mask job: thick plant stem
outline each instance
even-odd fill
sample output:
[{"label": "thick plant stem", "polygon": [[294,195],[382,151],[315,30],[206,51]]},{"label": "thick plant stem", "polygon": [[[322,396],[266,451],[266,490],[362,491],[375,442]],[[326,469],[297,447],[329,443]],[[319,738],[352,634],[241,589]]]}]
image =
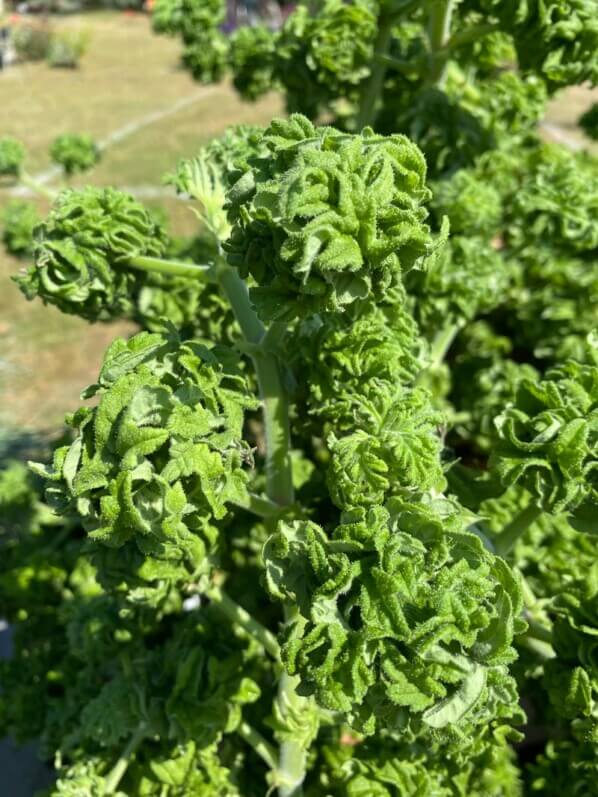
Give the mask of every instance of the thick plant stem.
[{"label": "thick plant stem", "polygon": [[[278,772],[279,782],[278,792],[280,797],[301,797],[303,793],[302,784],[305,776],[306,762],[306,751],[302,745],[290,740],[281,743]],[[279,679],[277,700],[281,716],[300,716],[302,711],[308,711],[307,701],[297,694],[298,678],[290,675],[283,670]],[[290,604],[285,604],[284,611],[286,624],[292,622],[298,615],[297,607]]]},{"label": "thick plant stem", "polygon": [[[291,506],[294,500],[290,452],[291,448],[288,401],[282,382],[278,360],[266,347],[256,346],[252,354],[262,401],[266,443],[266,492],[269,499],[281,507]],[[263,326],[251,304],[247,287],[236,270],[221,262],[216,268],[215,272],[222,289],[229,301],[247,344],[262,344],[266,334]],[[300,741],[288,735],[281,743],[277,776],[279,784],[279,797],[302,797],[306,753]],[[297,680],[283,671],[280,678],[277,700],[279,716],[283,719],[301,713],[301,704],[305,701],[305,710],[308,710],[307,701],[296,694]],[[285,605],[285,621],[289,621],[296,610],[294,606]]]},{"label": "thick plant stem", "polygon": [[446,326],[438,332],[432,343],[430,353],[430,362],[429,369],[433,369],[439,367],[443,362],[455,338],[461,329],[463,325],[455,323]]},{"label": "thick plant stem", "polygon": [[517,643],[534,653],[534,655],[543,661],[547,661],[556,657],[556,654],[551,645],[543,640],[538,639],[534,636],[526,633],[517,639]]},{"label": "thick plant stem", "polygon": [[238,734],[244,739],[265,762],[271,770],[276,770],[278,766],[276,752],[270,743],[257,731],[246,722],[242,722],[237,729]]},{"label": "thick plant stem", "polygon": [[[266,492],[269,499],[281,507],[292,505],[294,498],[293,493],[290,451],[290,436],[287,398],[282,383],[279,366],[276,357],[266,351],[256,349],[253,358],[263,404],[263,412],[266,442]],[[246,341],[251,344],[259,344],[266,336],[265,330],[250,302],[247,287],[235,269],[222,264],[217,267],[216,273],[223,290],[229,301]]]},{"label": "thick plant stem", "polygon": [[383,89],[384,79],[387,69],[387,63],[384,57],[388,55],[390,47],[393,23],[393,16],[381,14],[378,23],[378,32],[374,48],[375,55],[379,57],[374,62],[369,79],[363,83],[360,95],[359,109],[356,121],[357,132],[367,125],[373,125],[376,114],[376,108]]},{"label": "thick plant stem", "polygon": [[111,795],[115,793],[130,763],[132,757],[147,734],[146,726],[142,723],[130,740],[127,746],[114,766],[105,779],[104,794]]},{"label": "thick plant stem", "polygon": [[440,88],[445,84],[448,50],[444,51],[450,39],[451,22],[454,0],[436,0],[430,4],[428,23],[428,36],[430,48],[430,66],[427,78],[426,84]]},{"label": "thick plant stem", "polygon": [[542,513],[542,510],[536,505],[532,503],[519,512],[503,530],[500,535],[496,538],[495,545],[497,554],[504,557],[510,552],[519,538]]},{"label": "thick plant stem", "polygon": [[256,639],[272,657],[279,661],[280,656],[280,652],[278,643],[274,635],[263,626],[256,620],[244,609],[234,601],[220,589],[215,587],[211,589],[207,592],[207,596],[214,605],[232,622],[240,626],[250,635]]},{"label": "thick plant stem", "polygon": [[180,277],[187,277],[196,278],[203,281],[212,281],[211,271],[211,267],[193,264],[147,256],[137,256],[131,258],[126,261],[126,265],[136,269],[152,273],[157,273],[169,276]]},{"label": "thick plant stem", "polygon": [[266,497],[260,496],[253,493],[248,493],[243,498],[232,502],[236,505],[252,513],[257,516],[265,519],[274,518],[278,518],[281,513],[281,507]]}]

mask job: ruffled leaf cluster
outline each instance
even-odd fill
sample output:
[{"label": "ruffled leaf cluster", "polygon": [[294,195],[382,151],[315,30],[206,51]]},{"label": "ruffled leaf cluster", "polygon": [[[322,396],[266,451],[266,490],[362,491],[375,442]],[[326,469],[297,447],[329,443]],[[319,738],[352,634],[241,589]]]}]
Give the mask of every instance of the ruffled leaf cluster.
[{"label": "ruffled leaf cluster", "polygon": [[32,203],[21,200],[12,200],[6,204],[0,216],[0,225],[2,229],[2,241],[8,252],[18,257],[28,256],[32,254],[34,245],[33,232],[41,220],[36,208]]},{"label": "ruffled leaf cluster", "polygon": [[274,73],[276,82],[284,87],[288,111],[302,113],[314,119],[339,98],[356,99],[360,83],[370,74],[377,30],[376,6],[368,0],[354,0],[350,4],[336,0],[325,0],[318,4],[317,14],[307,3],[301,3],[287,19],[276,41],[276,61]]},{"label": "ruffled leaf cluster", "polygon": [[467,734],[476,727],[518,715],[515,685],[506,667],[514,659],[513,634],[522,631],[520,587],[506,564],[486,551],[477,537],[465,531],[467,517],[448,504],[396,502],[388,510],[378,507],[348,511],[330,536],[313,522],[282,523],[265,546],[266,583],[273,598],[290,600],[299,608],[300,617],[286,629],[281,655],[289,671],[300,675],[302,692],[313,693],[321,706],[344,713],[352,724],[371,734],[377,728],[412,728],[432,733]]},{"label": "ruffled leaf cluster", "polygon": [[9,136],[0,137],[0,176],[17,177],[19,174],[25,158],[25,150],[20,141]]},{"label": "ruffled leaf cluster", "polygon": [[380,298],[400,280],[401,273],[419,265],[433,247],[423,204],[430,196],[425,184],[425,163],[418,149],[402,136],[381,137],[366,129],[360,136],[346,136],[330,128],[315,128],[305,117],[294,116],[288,121],[274,121],[264,134],[263,142],[269,149],[269,158],[255,158],[252,169],[228,192],[234,226],[226,246],[229,261],[244,276],[251,276],[258,284],[251,295],[263,318],[291,318],[321,311],[340,311],[357,300]]},{"label": "ruffled leaf cluster", "polygon": [[[120,555],[120,566],[124,573],[129,564],[131,581],[158,585],[196,578],[209,571],[217,534],[210,522],[227,514],[226,503],[244,498],[248,476],[246,466],[251,460],[249,448],[241,439],[245,409],[256,407],[230,354],[192,341],[182,342],[174,335],[141,333],[127,342],[118,340],[107,350],[98,383],[87,390],[85,397],[99,396],[96,408],[81,407],[68,421],[77,434],[72,444],[57,449],[52,468],[38,470],[50,480],[47,497],[60,512],[70,509],[78,513],[90,537],[112,548],[125,548]],[[112,569],[119,566],[119,557],[112,556]]]},{"label": "ruffled leaf cluster", "polygon": [[55,305],[64,312],[79,315],[91,321],[106,320],[131,313],[131,293],[138,276],[127,267],[128,261],[137,256],[159,256],[165,252],[167,242],[166,234],[150,213],[131,196],[111,188],[89,188],[80,191],[66,190],[60,193],[45,221],[36,229],[34,250],[35,264],[16,282],[29,300],[38,295],[45,302]]},{"label": "ruffled leaf cluster", "polygon": [[263,24],[238,28],[229,40],[230,52],[229,56],[231,70],[233,74],[233,85],[243,99],[251,101],[255,101],[275,88],[276,79],[274,74],[278,44],[278,37]]},{"label": "ruffled leaf cluster", "polygon": [[96,165],[100,158],[100,151],[95,141],[90,135],[80,134],[64,134],[57,137],[51,144],[50,153],[52,160],[63,168],[66,174],[70,176],[78,172],[84,172]]},{"label": "ruffled leaf cluster", "polygon": [[562,86],[586,81],[595,82],[598,78],[598,62],[596,58],[598,43],[598,22],[596,18],[596,5],[592,0],[477,0],[467,0],[466,6],[497,18],[502,29],[513,37],[520,65],[523,70],[537,72],[553,90]]},{"label": "ruffled leaf cluster", "polygon": [[427,391],[417,388],[408,390],[373,378],[360,394],[347,395],[344,401],[340,398],[328,414],[329,421],[337,421],[327,441],[331,456],[327,479],[331,500],[340,509],[381,504],[386,496],[403,492],[412,493],[445,487],[445,481],[440,456],[441,444],[438,431],[443,416],[433,409]]},{"label": "ruffled leaf cluster", "polygon": [[[352,427],[353,415],[350,403],[375,379],[394,385],[411,383],[421,367],[420,343],[415,322],[405,305],[407,299],[402,292],[395,303],[377,307],[354,318],[350,312],[338,316],[330,315],[305,321],[299,328],[299,337],[292,342],[295,356],[299,350],[298,368],[309,368],[308,382],[310,413],[331,422],[337,428]],[[292,362],[293,350],[287,353]],[[340,409],[343,403],[347,409]]]},{"label": "ruffled leaf cluster", "polygon": [[590,532],[595,531],[595,520],[598,503],[597,479],[598,467],[598,367],[572,362],[548,372],[542,381],[524,379],[519,383],[513,404],[497,417],[496,424],[500,440],[493,453],[494,462],[505,485],[520,484],[530,492],[534,500],[545,510],[557,512],[568,511],[575,526]]}]

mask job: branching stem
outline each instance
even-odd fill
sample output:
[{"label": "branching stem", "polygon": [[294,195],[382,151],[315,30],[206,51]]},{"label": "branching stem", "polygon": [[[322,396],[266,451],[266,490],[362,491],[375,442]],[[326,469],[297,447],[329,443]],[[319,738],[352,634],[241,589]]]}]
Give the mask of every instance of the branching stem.
[{"label": "branching stem", "polygon": [[532,652],[543,661],[547,661],[556,657],[556,655],[554,650],[551,645],[543,640],[538,639],[534,636],[528,633],[527,633],[517,638],[517,643],[525,647]]},{"label": "branching stem", "polygon": [[[269,499],[281,507],[291,506],[294,501],[290,452],[291,448],[288,401],[282,382],[278,360],[265,346],[254,348],[252,355],[262,401],[266,443],[266,492]],[[221,261],[214,270],[223,291],[229,301],[247,344],[259,344],[263,342],[266,332],[251,303],[247,287],[236,270]],[[279,766],[276,772],[280,782],[279,797],[302,797],[302,785],[305,775],[305,751],[298,740],[286,737],[280,746]],[[297,704],[305,701],[308,711],[307,701],[296,694],[296,680],[283,672],[280,678],[277,700],[280,714],[285,717],[289,706],[297,713]],[[290,605],[285,607],[285,620],[296,609]]]},{"label": "branching stem", "polygon": [[273,746],[256,730],[246,722],[242,721],[237,730],[238,734],[249,744],[268,766],[272,771],[276,770],[278,766],[277,755]]},{"label": "branching stem", "polygon": [[196,278],[202,281],[207,282],[212,281],[212,268],[208,266],[191,264],[179,261],[158,258],[147,256],[136,256],[127,260],[126,264],[131,267],[142,271],[176,277],[187,277]]},{"label": "branching stem", "polygon": [[273,634],[254,618],[243,608],[217,587],[213,587],[206,593],[211,602],[233,623],[238,625],[244,629],[247,633],[258,641],[270,655],[278,661],[280,657],[279,645]]},{"label": "branching stem", "polygon": [[430,66],[427,78],[428,85],[440,88],[444,85],[448,60],[448,50],[446,46],[450,40],[451,21],[454,4],[454,0],[436,0],[430,4],[428,23],[428,36],[430,48]]},{"label": "branching stem", "polygon": [[497,554],[504,557],[510,552],[519,538],[542,513],[542,509],[532,503],[519,512],[502,531],[495,541],[495,546]]},{"label": "branching stem", "polygon": [[266,519],[279,517],[282,511],[280,506],[266,497],[261,496],[248,492],[243,499],[231,502],[259,517]]},{"label": "branching stem", "polygon": [[[387,64],[383,57],[374,59],[369,79],[363,83],[360,94],[359,110],[356,121],[357,132],[367,125],[373,125],[376,114],[376,108],[383,89],[384,79],[387,69]],[[377,56],[387,56],[390,48],[393,23],[393,17],[381,13],[378,22],[378,31],[374,51]]]},{"label": "branching stem", "polygon": [[117,790],[120,782],[125,774],[133,756],[141,743],[146,736],[147,730],[145,723],[141,723],[124,750],[118,760],[105,779],[104,795],[113,795]]}]

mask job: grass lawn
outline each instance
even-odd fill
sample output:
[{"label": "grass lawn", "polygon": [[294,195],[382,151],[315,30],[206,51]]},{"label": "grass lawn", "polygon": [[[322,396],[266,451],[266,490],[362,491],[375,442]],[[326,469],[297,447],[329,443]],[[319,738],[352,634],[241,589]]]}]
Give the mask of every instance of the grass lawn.
[{"label": "grass lawn", "polygon": [[[122,128],[192,97],[193,102],[162,119],[147,125],[107,149],[99,167],[83,181],[101,185],[160,186],[163,173],[173,168],[178,158],[194,154],[198,145],[234,122],[265,122],[282,108],[280,100],[273,95],[254,105],[241,103],[229,86],[201,87],[179,68],[179,42],[152,34],[147,17],[109,12],[97,12],[56,20],[56,26],[88,29],[91,42],[78,70],[50,69],[45,63],[21,64],[0,74],[1,135],[13,135],[23,140],[28,149],[27,169],[33,174],[49,167],[48,146],[57,134],[72,131],[89,132],[99,140]],[[131,332],[128,324],[90,326],[78,318],[66,316],[36,301],[28,304],[9,278],[24,264],[8,256],[0,245],[0,449],[3,434],[51,430],[60,424],[65,412],[77,408],[81,389],[96,378],[102,353],[115,334]],[[173,198],[158,202],[170,213],[173,232],[191,232],[194,219],[184,204]],[[0,187],[0,209],[8,198],[8,192]]]}]

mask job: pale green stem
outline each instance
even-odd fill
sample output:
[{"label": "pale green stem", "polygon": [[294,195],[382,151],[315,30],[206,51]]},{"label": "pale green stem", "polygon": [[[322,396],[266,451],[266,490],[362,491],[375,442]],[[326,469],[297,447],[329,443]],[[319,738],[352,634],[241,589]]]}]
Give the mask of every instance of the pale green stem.
[{"label": "pale green stem", "polygon": [[142,723],[130,740],[127,746],[112,769],[108,774],[105,780],[104,795],[112,795],[117,791],[119,784],[127,770],[133,756],[146,735],[147,731],[145,724]]},{"label": "pale green stem", "polygon": [[497,554],[504,557],[510,552],[519,538],[532,524],[542,513],[542,509],[532,503],[519,512],[495,539],[495,546]]},{"label": "pale green stem", "polygon": [[427,367],[421,371],[417,378],[418,382],[424,381],[427,373],[436,371],[442,364],[455,338],[461,329],[463,324],[454,323],[448,325],[439,331],[432,342],[430,349],[429,361]]},{"label": "pale green stem", "polygon": [[[281,743],[278,773],[280,785],[278,789],[279,797],[301,797],[303,793],[302,783],[305,777],[306,763],[306,751],[302,745],[289,741]],[[288,714],[296,716],[301,714],[302,708],[301,703],[305,705],[304,711],[310,710],[306,700],[297,694],[299,680],[297,676],[291,676],[284,669],[279,679],[278,690],[278,705],[283,716]],[[298,610],[295,605],[287,603],[284,607],[285,622],[290,623],[299,618]]]},{"label": "pale green stem", "polygon": [[231,622],[240,626],[251,636],[259,642],[270,655],[278,661],[280,658],[280,652],[278,643],[274,635],[258,622],[243,608],[234,601],[219,588],[213,587],[205,593],[215,607],[225,615]]},{"label": "pale green stem", "polygon": [[437,0],[430,4],[428,23],[428,36],[431,56],[430,67],[427,78],[426,84],[442,88],[444,84],[448,59],[448,52],[443,53],[450,38],[451,22],[454,0]]},{"label": "pale green stem", "polygon": [[[356,120],[357,131],[368,125],[373,125],[375,120],[377,107],[382,91],[387,68],[387,64],[383,58],[375,58],[369,78],[362,85],[360,94],[359,109]],[[394,21],[392,16],[381,14],[378,21],[378,33],[374,47],[374,51],[377,56],[387,56],[390,46]]]},{"label": "pale green stem", "polygon": [[[294,501],[290,452],[291,448],[288,401],[281,379],[279,364],[275,356],[261,348],[255,351],[253,358],[262,401],[266,443],[266,492],[269,499],[282,507],[291,506]],[[261,344],[266,333],[251,303],[247,287],[237,271],[221,261],[214,270],[222,289],[230,303],[245,340],[251,344]],[[280,782],[279,797],[301,797],[305,771],[305,752],[300,743],[292,738],[281,742],[278,772]],[[296,694],[297,681],[283,672],[279,681],[278,699],[281,715],[285,714],[289,705],[296,707],[298,703],[305,700]],[[296,608],[291,605],[285,605],[285,619],[289,619]]]},{"label": "pale green stem", "polygon": [[265,519],[278,517],[281,513],[281,507],[266,497],[264,497],[248,492],[243,498],[233,501],[233,504],[250,512],[257,516]]},{"label": "pale green stem", "polygon": [[207,282],[212,281],[212,267],[203,265],[198,265],[177,261],[148,256],[136,256],[130,258],[126,261],[126,265],[142,271],[176,277],[185,277],[196,278],[202,281]]},{"label": "pale green stem", "polygon": [[276,751],[272,745],[257,731],[246,722],[242,721],[237,730],[238,734],[245,740],[264,761],[272,771],[276,770],[278,766]]},{"label": "pale green stem", "polygon": [[265,353],[271,353],[276,351],[286,334],[287,326],[284,322],[273,322],[266,331],[260,345]]},{"label": "pale green stem", "polygon": [[546,661],[555,658],[556,655],[554,650],[550,644],[533,636],[526,634],[517,638],[517,643],[522,646],[525,647],[532,652],[543,661]]},{"label": "pale green stem", "polygon": [[481,38],[489,34],[500,30],[500,25],[489,23],[485,24],[476,25],[452,35],[446,45],[446,48],[451,51],[458,47],[471,42],[476,42]]},{"label": "pale green stem", "polygon": [[27,173],[22,170],[19,175],[19,180],[23,185],[52,202],[57,197],[57,192],[47,188],[37,181]]},{"label": "pale green stem", "polygon": [[528,618],[526,621],[528,623],[529,629],[527,633],[530,637],[548,644],[552,644],[552,632],[548,627],[537,620]]}]

